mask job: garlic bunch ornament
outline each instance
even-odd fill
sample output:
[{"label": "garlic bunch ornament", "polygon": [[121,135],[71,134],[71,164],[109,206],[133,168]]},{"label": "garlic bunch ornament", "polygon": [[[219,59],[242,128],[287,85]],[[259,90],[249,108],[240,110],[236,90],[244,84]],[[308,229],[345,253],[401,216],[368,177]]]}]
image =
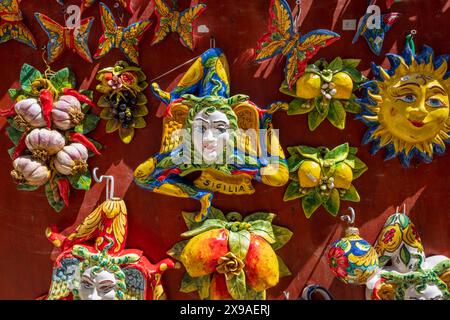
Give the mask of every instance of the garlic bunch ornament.
[{"label": "garlic bunch ornament", "polygon": [[81,105],[77,98],[69,95],[64,95],[59,98],[59,100],[53,103],[52,116],[53,125],[59,129],[63,130],[67,130],[72,128],[81,123],[84,118],[84,114],[82,111]]},{"label": "garlic bunch ornament", "polygon": [[50,171],[45,164],[41,161],[34,159],[30,156],[21,156],[14,160],[13,163],[14,170],[11,171],[11,175],[16,182],[20,184],[26,184],[34,186],[40,186],[46,183],[49,179],[51,175]]},{"label": "garlic bunch ornament", "polygon": [[62,134],[55,130],[51,130],[46,128],[40,129],[34,129],[26,136],[25,143],[28,149],[28,150],[32,152],[34,158],[45,162],[51,156],[55,154],[62,149],[65,145],[65,139]]},{"label": "garlic bunch ornament", "polygon": [[88,151],[86,147],[80,143],[72,143],[72,144],[65,146],[62,150],[58,152],[54,161],[54,165],[57,171],[64,175],[75,175],[86,171],[88,167],[87,161],[88,157]]},{"label": "garlic bunch ornament", "polygon": [[16,113],[14,120],[17,126],[22,129],[26,129],[28,127],[39,128],[44,127],[47,125],[43,115],[42,109],[39,103],[36,99],[32,98],[27,98],[29,99],[24,99],[20,101],[15,104],[14,109]]}]

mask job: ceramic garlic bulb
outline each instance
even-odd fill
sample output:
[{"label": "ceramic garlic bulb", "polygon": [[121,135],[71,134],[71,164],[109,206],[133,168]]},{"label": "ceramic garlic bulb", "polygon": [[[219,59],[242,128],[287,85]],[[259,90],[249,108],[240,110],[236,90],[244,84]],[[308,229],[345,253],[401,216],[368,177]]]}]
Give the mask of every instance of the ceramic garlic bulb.
[{"label": "ceramic garlic bulb", "polygon": [[54,163],[56,170],[62,174],[67,175],[75,175],[82,172],[86,171],[88,167],[87,161],[88,157],[88,152],[87,148],[83,145],[79,143],[72,143],[72,144],[65,146],[62,150],[57,153]]},{"label": "ceramic garlic bulb", "polygon": [[55,154],[63,148],[65,144],[65,139],[62,134],[55,130],[51,130],[46,128],[40,129],[34,129],[26,136],[25,143],[27,147],[32,153],[34,158],[45,162],[51,156]]},{"label": "ceramic garlic bulb", "polygon": [[16,182],[20,184],[27,184],[35,186],[40,186],[46,183],[49,179],[51,175],[50,171],[47,167],[42,161],[34,159],[30,156],[24,156],[14,159],[13,164],[14,170],[11,171],[11,175]]},{"label": "ceramic garlic bulb", "polygon": [[33,98],[28,98],[30,99],[25,99],[20,101],[15,104],[14,109],[16,113],[14,120],[18,127],[24,129],[28,127],[39,128],[46,126],[46,122],[43,115],[42,109],[40,105],[37,100]]},{"label": "ceramic garlic bulb", "polygon": [[62,130],[67,130],[72,128],[79,124],[84,118],[84,114],[82,111],[80,102],[74,96],[62,95],[58,101],[53,104],[52,115],[52,119],[54,126]]}]

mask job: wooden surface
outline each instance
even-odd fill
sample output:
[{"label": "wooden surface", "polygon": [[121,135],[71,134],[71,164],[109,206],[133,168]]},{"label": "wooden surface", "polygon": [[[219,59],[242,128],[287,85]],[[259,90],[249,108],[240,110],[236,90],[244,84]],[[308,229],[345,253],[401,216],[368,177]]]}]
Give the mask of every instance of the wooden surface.
[{"label": "wooden surface", "polygon": [[[438,157],[430,165],[422,164],[405,170],[396,159],[387,162],[383,160],[383,150],[374,156],[369,155],[370,146],[361,146],[360,142],[366,126],[349,115],[345,131],[341,131],[324,122],[313,134],[307,129],[307,116],[289,116],[278,112],[274,117],[274,127],[280,129],[281,142],[284,147],[302,144],[333,147],[345,142],[360,148],[358,155],[370,168],[355,184],[362,198],[359,204],[345,202],[340,205],[343,212],[350,203],[356,209],[358,225],[362,236],[370,242],[374,241],[387,216],[393,213],[396,206],[406,203],[411,217],[421,235],[427,255],[440,254],[449,255],[449,187],[448,183],[450,152]],[[103,201],[105,196],[103,184],[95,184],[89,192],[76,191],[71,194],[71,206],[58,214],[48,206],[43,190],[33,192],[17,191],[10,177],[11,163],[6,150],[12,146],[4,131],[5,121],[1,120],[2,133],[0,139],[0,180],[2,184],[0,198],[0,299],[34,299],[48,290],[52,265],[51,256],[52,246],[45,238],[44,229],[52,223],[67,231]],[[258,39],[267,29],[269,0],[236,0],[206,1],[207,9],[198,20],[198,25],[205,24],[211,33],[198,35],[196,51],[192,52],[181,45],[176,34],[171,35],[158,46],[149,46],[153,36],[154,25],[141,40],[141,65],[150,80],[208,49],[211,35],[216,38],[216,46],[223,49],[229,60],[231,73],[231,92],[247,94],[260,106],[265,106],[276,100],[291,100],[277,91],[283,76],[284,59],[268,79],[256,79],[252,77],[258,67],[249,60]],[[138,130],[131,145],[124,145],[116,134],[105,134],[103,120],[92,136],[105,145],[102,156],[91,158],[90,167],[99,166],[99,173],[116,175],[116,195],[124,197],[129,211],[129,234],[126,247],[142,249],[152,262],[163,259],[167,250],[180,239],[179,234],[186,230],[180,212],[199,209],[199,203],[193,200],[179,199],[149,192],[132,184],[132,172],[137,165],[160,149],[161,120],[155,116],[159,104],[147,90],[150,111],[147,128]],[[364,299],[364,288],[347,286],[334,279],[328,268],[324,253],[329,243],[339,237],[343,226],[321,208],[309,221],[305,218],[299,201],[283,202],[284,188],[269,187],[256,183],[256,194],[251,196],[236,196],[216,195],[213,205],[225,211],[239,211],[245,215],[257,211],[270,211],[278,215],[274,223],[290,228],[294,233],[293,239],[279,251],[294,275],[281,280],[279,285],[269,291],[269,298],[282,298],[284,290],[290,291],[290,298],[296,298],[307,283],[316,283],[329,288],[334,297],[340,299]],[[378,57],[373,55],[362,37],[355,45],[350,45],[355,31],[342,31],[342,19],[358,19],[364,13],[366,0],[303,0],[301,33],[320,28],[331,29],[341,34],[342,39],[331,46],[320,51],[317,57],[331,59],[338,55],[344,58],[359,58],[363,60],[361,66],[367,76],[370,62],[386,63],[384,54],[403,48],[405,35],[412,29],[417,29],[416,45],[427,44],[433,47],[436,54],[447,54],[450,43],[448,35],[449,5],[446,0],[412,0],[394,4],[392,9],[403,14],[400,20],[387,35],[382,54]],[[0,45],[0,60],[3,64],[0,86],[1,109],[11,106],[6,89],[17,86],[21,65],[25,62],[44,70],[41,53],[17,42],[11,42]],[[95,72],[123,58],[119,50],[114,50],[104,58],[90,65],[74,54],[67,52],[52,67],[55,71],[67,65],[74,71],[82,88],[95,88]],[[47,37],[34,18],[34,12],[39,11],[62,23],[61,8],[55,0],[24,0],[21,5],[26,23],[36,36],[39,48],[47,43]],[[167,271],[164,278],[169,299],[196,299],[196,294],[183,294],[178,292],[183,270]],[[82,17],[95,16],[89,43],[92,53],[95,52],[101,29],[97,6],[87,9]],[[139,0],[132,4],[138,10],[133,22],[152,13],[153,8],[149,1]],[[158,81],[165,89],[183,72],[187,70],[186,66]],[[189,1],[178,0],[179,6],[182,10],[189,5]],[[378,1],[385,12],[384,1]],[[110,8],[115,2],[106,0]],[[65,0],[66,4],[80,2]]]}]

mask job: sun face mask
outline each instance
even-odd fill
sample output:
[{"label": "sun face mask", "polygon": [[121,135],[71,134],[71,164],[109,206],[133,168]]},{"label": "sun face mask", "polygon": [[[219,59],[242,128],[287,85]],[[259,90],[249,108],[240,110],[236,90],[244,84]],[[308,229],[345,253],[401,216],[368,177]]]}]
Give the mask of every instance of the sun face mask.
[{"label": "sun face mask", "polygon": [[47,70],[44,74],[28,64],[24,64],[20,74],[20,89],[9,88],[9,95],[14,104],[9,110],[2,111],[0,115],[7,118],[9,125],[6,130],[10,139],[15,146],[8,150],[13,162],[13,168],[11,175],[19,190],[33,191],[43,186],[50,205],[58,212],[65,206],[69,206],[69,197],[70,187],[82,190],[89,190],[91,182],[87,161],[89,157],[100,154],[101,145],[97,142],[84,136],[96,128],[99,117],[89,112],[93,105],[91,91],[76,91],[75,75],[67,68],[54,72]]},{"label": "sun face mask", "polygon": [[0,43],[6,42],[10,40],[15,40],[27,45],[33,48],[33,49],[37,49],[35,39],[33,35],[23,22],[23,16],[21,11],[19,8],[19,4],[18,0],[8,0],[0,2]]},{"label": "sun face mask", "polygon": [[176,267],[174,262],[170,259],[165,259],[153,266],[140,250],[132,249],[125,249],[128,221],[127,209],[124,200],[112,197],[100,205],[77,226],[76,230],[67,236],[62,235],[55,227],[46,229],[46,236],[61,252],[54,264],[51,287],[47,299],[52,300],[58,299],[105,300],[156,300],[165,299],[165,295],[161,280],[161,276],[166,269]]},{"label": "sun face mask", "polygon": [[[210,49],[201,55],[187,72],[174,89],[170,93],[162,91],[157,84],[152,84],[152,90],[157,97],[168,105],[163,122],[163,134],[160,152],[143,163],[134,171],[135,181],[139,186],[155,192],[173,196],[197,199],[201,202],[202,208],[197,220],[205,219],[210,209],[211,202],[215,191],[227,194],[251,194],[255,192],[251,182],[253,179],[271,186],[282,186],[288,181],[287,166],[283,151],[271,126],[272,110],[260,109],[244,95],[229,96],[228,67],[225,57],[220,49]],[[192,183],[184,177],[195,171],[201,171],[201,176]]]},{"label": "sun face mask", "polygon": [[385,71],[381,66],[371,65],[375,79],[367,82],[362,85],[364,87],[363,98],[358,101],[363,105],[363,112],[358,116],[369,128],[363,138],[363,144],[373,142],[371,153],[375,154],[381,148],[386,148],[386,160],[398,157],[404,167],[408,167],[415,156],[428,164],[432,161],[434,153],[441,154],[445,153],[445,144],[449,142],[450,121],[449,114],[449,103],[450,83],[448,79],[450,74],[447,69],[448,56],[435,56],[432,49],[426,45],[421,54],[416,54],[411,40],[405,49],[402,55],[387,54],[391,67]]},{"label": "sun face mask", "polygon": [[180,291],[185,293],[197,291],[200,299],[223,300],[262,300],[266,298],[266,290],[277,285],[280,277],[289,276],[290,272],[281,258],[274,252],[286,244],[291,238],[292,232],[283,227],[272,225],[275,214],[262,212],[252,214],[243,219],[238,212],[230,212],[225,216],[220,210],[213,208],[209,218],[201,223],[194,222],[194,217],[199,214],[183,212],[183,217],[189,230],[180,236],[191,239],[177,243],[168,253],[183,264],[186,269],[186,273],[183,278]]}]

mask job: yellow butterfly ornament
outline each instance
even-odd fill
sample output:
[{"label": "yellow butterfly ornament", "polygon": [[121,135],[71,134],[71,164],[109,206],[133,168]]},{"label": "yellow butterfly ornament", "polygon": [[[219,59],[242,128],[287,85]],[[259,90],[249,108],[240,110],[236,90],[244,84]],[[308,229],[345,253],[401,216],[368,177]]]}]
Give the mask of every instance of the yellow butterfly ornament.
[{"label": "yellow butterfly ornament", "polygon": [[35,39],[30,30],[24,25],[23,20],[23,16],[19,6],[18,0],[0,0],[0,43],[6,42],[10,40],[15,40],[25,44],[35,49],[37,48]]}]

